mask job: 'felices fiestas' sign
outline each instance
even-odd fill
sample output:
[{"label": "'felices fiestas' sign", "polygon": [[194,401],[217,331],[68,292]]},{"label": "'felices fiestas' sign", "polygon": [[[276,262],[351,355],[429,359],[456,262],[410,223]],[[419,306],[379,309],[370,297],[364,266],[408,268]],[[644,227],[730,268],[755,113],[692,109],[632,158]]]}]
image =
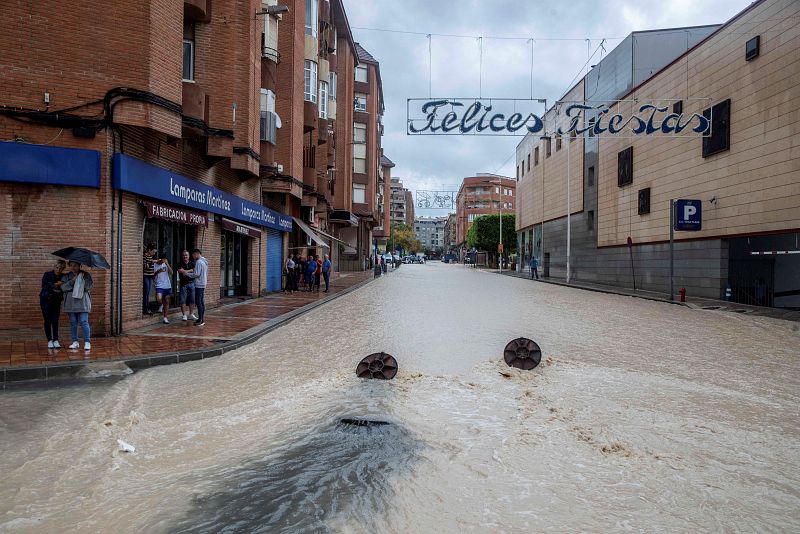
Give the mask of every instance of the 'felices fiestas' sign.
[{"label": "'felices fiestas' sign", "polygon": [[[563,136],[587,134],[597,136],[609,134],[621,136],[656,135],[700,135],[710,133],[711,119],[697,113],[687,114],[671,112],[671,107],[657,103],[634,103],[630,101],[618,101],[596,105],[584,102],[558,102],[546,117],[551,122],[555,117],[562,126],[546,127],[544,117],[528,108],[539,100],[490,99],[487,103],[479,99],[465,101],[450,99],[408,99],[408,135],[525,135],[529,133],[556,134]],[[622,112],[623,107],[631,109]]]}]

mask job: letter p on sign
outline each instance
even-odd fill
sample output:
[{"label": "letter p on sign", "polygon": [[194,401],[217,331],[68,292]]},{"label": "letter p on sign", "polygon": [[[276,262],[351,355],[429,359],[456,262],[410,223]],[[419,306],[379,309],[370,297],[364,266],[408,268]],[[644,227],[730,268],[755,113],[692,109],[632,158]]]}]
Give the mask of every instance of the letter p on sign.
[{"label": "letter p on sign", "polygon": [[683,220],[687,221],[692,219],[693,216],[697,213],[697,209],[695,206],[691,205],[684,205],[684,213]]}]

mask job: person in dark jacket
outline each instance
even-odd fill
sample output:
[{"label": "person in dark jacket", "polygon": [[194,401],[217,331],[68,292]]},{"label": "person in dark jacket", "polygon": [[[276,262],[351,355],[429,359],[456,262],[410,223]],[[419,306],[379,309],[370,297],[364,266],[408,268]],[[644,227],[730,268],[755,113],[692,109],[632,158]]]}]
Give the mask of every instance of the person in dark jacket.
[{"label": "person in dark jacket", "polygon": [[52,270],[44,273],[41,283],[40,300],[40,305],[44,321],[44,327],[49,349],[61,348],[58,340],[59,332],[59,318],[63,296],[60,287],[63,283],[61,279],[67,263],[63,260],[58,260],[54,265]]}]

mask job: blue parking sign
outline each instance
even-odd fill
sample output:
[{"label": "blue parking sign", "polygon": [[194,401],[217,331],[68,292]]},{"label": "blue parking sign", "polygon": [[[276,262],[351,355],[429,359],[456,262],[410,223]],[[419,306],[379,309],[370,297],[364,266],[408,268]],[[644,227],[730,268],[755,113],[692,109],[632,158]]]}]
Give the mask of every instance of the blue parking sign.
[{"label": "blue parking sign", "polygon": [[697,200],[680,199],[675,201],[675,225],[674,229],[677,231],[700,231],[702,227],[702,200]]}]

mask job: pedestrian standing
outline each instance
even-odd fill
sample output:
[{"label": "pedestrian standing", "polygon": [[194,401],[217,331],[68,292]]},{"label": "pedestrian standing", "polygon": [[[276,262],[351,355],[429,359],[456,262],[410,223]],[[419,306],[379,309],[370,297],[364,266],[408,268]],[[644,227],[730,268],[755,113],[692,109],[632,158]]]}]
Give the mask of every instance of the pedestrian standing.
[{"label": "pedestrian standing", "polygon": [[314,272],[314,286],[316,291],[319,292],[321,283],[322,271],[322,262],[319,257],[320,256],[315,256],[316,268]]},{"label": "pedestrian standing", "polygon": [[284,293],[293,293],[294,289],[294,279],[295,263],[291,254],[290,254],[285,264],[284,272],[286,277],[286,281],[284,287]]},{"label": "pedestrian standing", "polygon": [[195,302],[194,294],[195,290],[194,279],[184,274],[181,274],[181,271],[191,271],[195,268],[195,263],[192,259],[188,250],[183,250],[182,253],[181,261],[178,265],[179,281],[179,302],[182,313],[182,321],[186,321],[191,317],[192,320],[197,320],[198,316],[194,314]]},{"label": "pedestrian standing", "polygon": [[192,252],[192,257],[195,263],[194,269],[190,271],[189,270],[179,269],[179,273],[187,275],[194,280],[195,289],[194,294],[198,317],[194,322],[195,326],[202,326],[205,324],[204,317],[205,312],[204,293],[207,285],[208,269],[208,264],[206,259],[202,255],[200,248],[195,248]]},{"label": "pedestrian standing", "polygon": [[164,252],[156,262],[154,267],[156,291],[157,300],[163,313],[163,318],[162,320],[164,324],[169,324],[168,313],[170,301],[170,296],[172,292],[171,278],[173,271],[168,261],[166,252]]},{"label": "pedestrian standing", "polygon": [[306,278],[309,292],[313,290],[314,281],[314,277],[317,267],[317,263],[314,256],[309,256],[309,260],[306,269]]},{"label": "pedestrian standing", "polygon": [[154,280],[154,265],[156,253],[156,244],[151,242],[146,245],[143,255],[143,302],[142,306],[143,314],[153,315],[149,305],[151,292]]},{"label": "pedestrian standing", "polygon": [[538,262],[537,257],[533,256],[530,263],[531,273],[531,280],[532,278],[533,280],[535,275],[535,279],[539,279],[538,268]]},{"label": "pedestrian standing", "polygon": [[63,283],[61,279],[67,263],[63,260],[58,260],[54,265],[52,270],[48,271],[43,275],[42,279],[40,295],[40,307],[43,315],[45,332],[48,342],[48,348],[61,348],[58,340],[59,332],[58,321],[61,309],[61,305],[63,297],[60,287]]},{"label": "pedestrian standing", "polygon": [[70,260],[68,264],[69,270],[62,278],[63,283],[60,288],[64,297],[64,309],[70,320],[70,330],[72,342],[69,349],[79,349],[78,334],[78,326],[81,326],[84,342],[84,350],[91,350],[90,327],[88,323],[88,316],[91,311],[91,301],[90,292],[93,286],[93,280],[89,273],[81,270],[81,264]]},{"label": "pedestrian standing", "polygon": [[331,262],[328,255],[326,253],[324,256],[324,260],[321,267],[322,274],[325,282],[326,287],[327,288],[323,291],[327,293],[329,290],[330,276],[331,266]]}]

